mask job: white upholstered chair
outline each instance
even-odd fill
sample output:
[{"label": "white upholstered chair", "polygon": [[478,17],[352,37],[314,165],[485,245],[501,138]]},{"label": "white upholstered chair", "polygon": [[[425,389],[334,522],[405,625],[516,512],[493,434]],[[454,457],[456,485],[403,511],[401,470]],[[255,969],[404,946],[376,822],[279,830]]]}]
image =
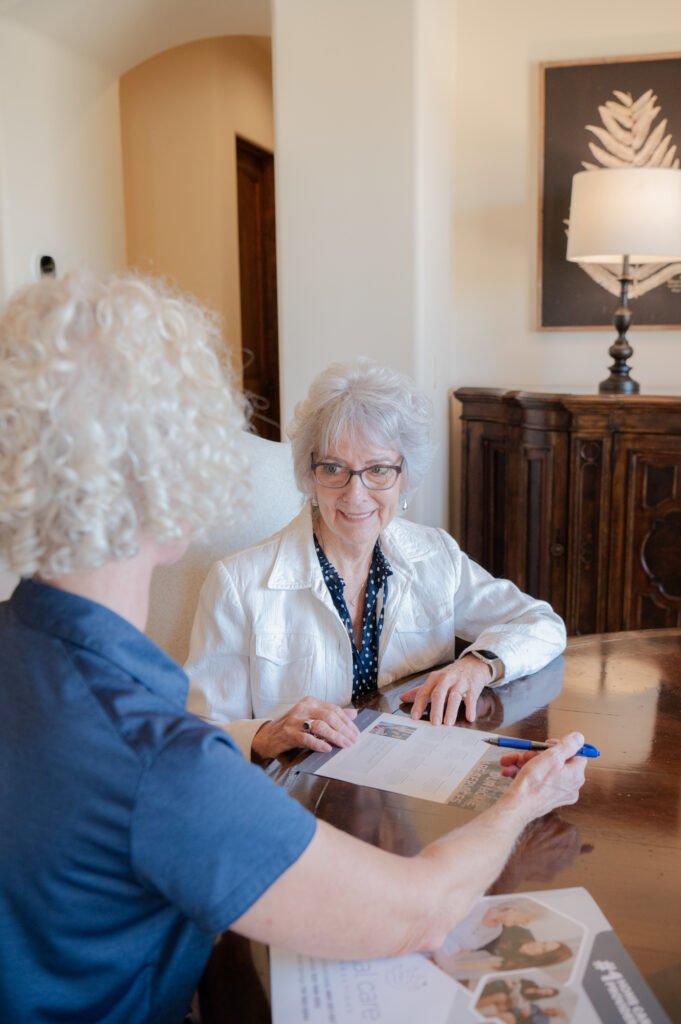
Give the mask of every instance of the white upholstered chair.
[{"label": "white upholstered chair", "polygon": [[19,581],[19,576],[5,568],[0,563],[0,602],[9,598]]},{"label": "white upholstered chair", "polygon": [[183,557],[175,564],[157,568],[153,574],[147,635],[182,665],[187,658],[192,624],[200,589],[212,564],[228,554],[267,538],[288,523],[302,507],[303,499],[295,484],[290,444],[265,440],[254,434],[243,433],[243,445],[251,466],[252,489],[249,508],[238,523],[228,527],[215,527],[209,535],[193,543]]}]

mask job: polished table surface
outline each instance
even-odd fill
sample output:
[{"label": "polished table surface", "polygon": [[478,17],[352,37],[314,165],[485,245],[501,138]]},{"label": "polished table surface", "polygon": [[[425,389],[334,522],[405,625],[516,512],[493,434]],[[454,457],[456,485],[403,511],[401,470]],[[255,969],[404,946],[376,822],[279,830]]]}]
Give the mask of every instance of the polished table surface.
[{"label": "polished table surface", "polygon": [[[571,638],[564,655],[535,675],[482,694],[476,725],[458,722],[457,726],[540,740],[577,729],[601,751],[601,758],[588,763],[587,778],[578,803],[547,816],[529,827],[490,893],[582,886],[591,893],[671,1019],[681,1023],[681,630],[658,630]],[[299,772],[300,757],[287,756],[268,765],[267,772],[318,817],[387,850],[407,855],[473,817],[472,812]],[[217,948],[205,977],[204,1020],[269,1021],[269,1009],[243,939],[228,935]],[[366,703],[382,711],[398,710],[404,683],[388,689]],[[225,971],[238,976],[238,993],[233,989]]]}]

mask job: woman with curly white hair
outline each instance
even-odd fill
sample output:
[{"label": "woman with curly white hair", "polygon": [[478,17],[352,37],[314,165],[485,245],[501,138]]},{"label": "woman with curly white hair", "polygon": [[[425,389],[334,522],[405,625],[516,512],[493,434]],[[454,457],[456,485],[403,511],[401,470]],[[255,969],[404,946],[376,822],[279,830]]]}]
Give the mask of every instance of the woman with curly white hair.
[{"label": "woman with curly white hair", "polygon": [[[0,396],[3,421],[0,431],[0,546],[9,568],[21,574],[55,578],[139,555],[140,536],[173,546],[184,546],[188,535],[208,523],[239,515],[245,496],[245,464],[238,447],[238,428],[243,425],[243,413],[224,377],[217,354],[221,338],[217,319],[197,305],[165,291],[160,284],[131,276],[102,280],[91,274],[72,275],[18,293],[5,311],[2,320]],[[224,493],[230,493],[229,509],[225,509]]]},{"label": "woman with curly white hair", "polygon": [[[484,685],[498,685],[540,669],[563,650],[566,638],[563,623],[547,604],[524,595],[509,581],[496,579],[468,558],[444,530],[424,527],[398,516],[425,476],[433,456],[430,403],[409,378],[363,357],[351,363],[332,365],[315,379],[305,400],[298,404],[290,429],[297,486],[309,500],[301,513],[282,531],[264,542],[216,563],[201,590],[186,668],[191,680],[188,707],[203,718],[223,725],[245,751],[267,759],[296,746],[323,751],[352,744],[358,735],[353,704],[396,679],[437,666],[422,686],[406,692],[402,698],[413,701],[412,718],[420,718],[430,703],[430,722],[453,724],[462,701],[469,721],[474,721],[477,701]],[[456,637],[466,642],[460,657],[455,654]]]}]

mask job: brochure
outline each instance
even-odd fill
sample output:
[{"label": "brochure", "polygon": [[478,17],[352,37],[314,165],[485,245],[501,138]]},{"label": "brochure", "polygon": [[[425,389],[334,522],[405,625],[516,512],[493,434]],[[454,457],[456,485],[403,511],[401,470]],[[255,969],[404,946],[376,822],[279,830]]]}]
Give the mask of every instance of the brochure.
[{"label": "brochure", "polygon": [[592,897],[584,888],[568,888],[482,898],[436,952],[376,961],[340,961],[293,954],[277,948],[270,949],[272,1024],[345,1024],[378,1020],[390,1024],[412,1024],[416,1020],[427,1020],[429,1024],[466,1024],[483,1021],[540,1024],[672,1024]]},{"label": "brochure", "polygon": [[456,804],[467,809],[480,811],[496,802],[510,784],[510,780],[501,775],[500,758],[510,751],[483,742],[494,733],[453,726],[434,726],[427,722],[412,720],[404,715],[383,713],[365,708],[354,720],[361,732],[357,742],[348,748],[336,748],[328,753],[312,753],[297,767],[300,771],[442,803]]}]

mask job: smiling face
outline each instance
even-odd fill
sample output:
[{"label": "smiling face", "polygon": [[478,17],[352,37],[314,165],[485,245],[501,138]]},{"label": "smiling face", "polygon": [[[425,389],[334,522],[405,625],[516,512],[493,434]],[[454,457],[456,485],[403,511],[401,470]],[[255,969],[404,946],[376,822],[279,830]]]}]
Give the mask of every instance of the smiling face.
[{"label": "smiling face", "polygon": [[[366,488],[358,476],[353,476],[345,487],[337,489],[324,487],[315,482],[315,492],[322,524],[322,534],[327,543],[357,555],[371,551],[379,535],[392,519],[397,509],[401,491],[402,473],[391,488],[384,490],[374,490]],[[399,465],[403,457],[397,450],[369,444],[364,445],[341,440],[327,451],[314,453],[315,461],[332,462],[350,469],[359,470],[378,465]]]}]

